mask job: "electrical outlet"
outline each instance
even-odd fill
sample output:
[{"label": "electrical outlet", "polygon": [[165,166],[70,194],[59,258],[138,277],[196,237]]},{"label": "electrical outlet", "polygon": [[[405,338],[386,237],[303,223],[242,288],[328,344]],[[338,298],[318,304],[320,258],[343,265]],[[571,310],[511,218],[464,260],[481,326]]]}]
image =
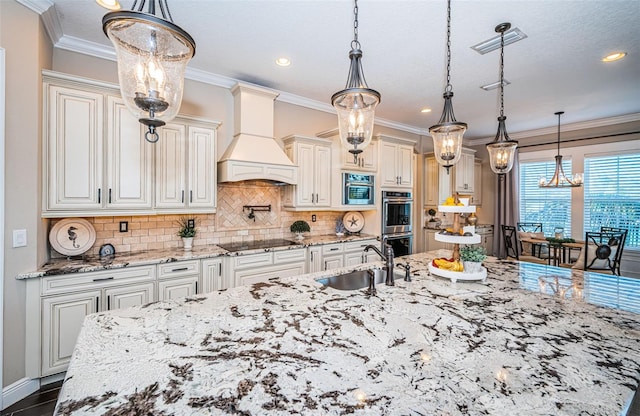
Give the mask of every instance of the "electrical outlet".
[{"label": "electrical outlet", "polygon": [[314,222],[316,222],[317,218],[315,214],[314,213],[311,217],[311,221]]},{"label": "electrical outlet", "polygon": [[191,228],[195,228],[195,219],[188,219],[187,222],[188,227]]},{"label": "electrical outlet", "polygon": [[120,221],[119,224],[119,231],[122,232],[128,232],[128,221]]},{"label": "electrical outlet", "polygon": [[13,230],[13,246],[14,248],[27,246],[27,233],[26,229],[21,229],[19,230]]}]

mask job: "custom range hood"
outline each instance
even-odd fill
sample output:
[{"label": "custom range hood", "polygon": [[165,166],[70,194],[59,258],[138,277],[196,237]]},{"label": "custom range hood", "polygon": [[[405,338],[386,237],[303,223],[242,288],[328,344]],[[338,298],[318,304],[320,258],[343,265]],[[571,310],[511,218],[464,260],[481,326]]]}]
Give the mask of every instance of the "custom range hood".
[{"label": "custom range hood", "polygon": [[218,182],[232,182],[248,180],[265,180],[289,184],[297,184],[298,167],[291,162],[274,138],[274,101],[278,94],[269,89],[243,83],[238,83],[231,90],[234,97],[234,138],[228,147],[218,163]]}]

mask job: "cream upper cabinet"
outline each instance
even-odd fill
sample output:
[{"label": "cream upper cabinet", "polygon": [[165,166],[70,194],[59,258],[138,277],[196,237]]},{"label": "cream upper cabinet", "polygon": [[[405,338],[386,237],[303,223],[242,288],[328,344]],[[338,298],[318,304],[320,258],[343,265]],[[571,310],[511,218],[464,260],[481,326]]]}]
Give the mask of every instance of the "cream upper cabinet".
[{"label": "cream upper cabinet", "polygon": [[189,119],[178,118],[158,129],[160,138],[156,146],[156,183],[155,206],[158,211],[165,212],[215,212],[216,206],[216,132],[217,124],[210,127],[196,123]]},{"label": "cream upper cabinet", "polygon": [[460,159],[454,168],[454,190],[462,194],[474,194],[474,165],[475,159],[474,155],[475,151],[468,149],[463,149]]},{"label": "cream upper cabinet", "polygon": [[410,141],[384,136],[378,136],[382,139],[379,144],[379,161],[380,183],[382,187],[401,188],[413,188],[413,146]]},{"label": "cream upper cabinet", "polygon": [[474,185],[474,192],[471,198],[471,204],[478,206],[482,206],[482,162],[476,159],[474,162],[474,177],[473,181]]},{"label": "cream upper cabinet", "polygon": [[46,176],[43,187],[45,195],[44,213],[59,211],[87,211],[100,209],[103,205],[103,160],[104,156],[103,139],[104,98],[101,93],[74,86],[61,86],[44,82],[45,121],[44,156],[45,167],[44,171]]},{"label": "cream upper cabinet", "polygon": [[298,208],[303,207],[331,207],[331,140],[298,136],[289,136],[283,139],[285,146],[285,152],[295,165],[299,166],[298,185],[290,185],[286,187],[284,197],[284,207]]},{"label": "cream upper cabinet", "polygon": [[378,165],[378,140],[372,139],[369,145],[359,154],[354,159],[354,155],[348,151],[349,150],[341,146],[342,164],[344,170],[353,171],[365,171],[376,172]]},{"label": "cream upper cabinet", "polygon": [[435,206],[439,204],[439,165],[434,157],[425,156],[424,173],[424,185],[425,205],[430,206]]},{"label": "cream upper cabinet", "polygon": [[152,185],[153,145],[142,138],[144,136],[143,127],[127,108],[120,97],[107,96],[106,159],[107,181],[106,199],[107,207],[123,209],[150,209],[152,205]]}]

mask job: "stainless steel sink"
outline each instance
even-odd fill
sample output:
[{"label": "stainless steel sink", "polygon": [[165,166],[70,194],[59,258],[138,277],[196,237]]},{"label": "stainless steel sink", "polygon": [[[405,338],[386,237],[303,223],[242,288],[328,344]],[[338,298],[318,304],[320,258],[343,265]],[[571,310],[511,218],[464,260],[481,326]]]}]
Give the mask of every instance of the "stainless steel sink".
[{"label": "stainless steel sink", "polygon": [[319,279],[316,281],[325,286],[340,290],[355,290],[369,287],[370,275],[370,271],[373,272],[376,284],[384,283],[385,279],[385,271],[380,269],[373,269],[367,270],[354,271],[339,275]]}]

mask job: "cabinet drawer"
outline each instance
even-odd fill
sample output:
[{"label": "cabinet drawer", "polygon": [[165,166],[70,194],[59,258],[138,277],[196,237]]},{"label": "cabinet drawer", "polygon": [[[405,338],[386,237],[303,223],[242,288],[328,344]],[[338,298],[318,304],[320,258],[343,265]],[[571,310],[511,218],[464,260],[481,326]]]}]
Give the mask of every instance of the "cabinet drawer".
[{"label": "cabinet drawer", "polygon": [[232,264],[235,269],[256,267],[268,265],[272,265],[273,259],[272,252],[264,252],[264,253],[248,255],[244,256],[240,255],[232,258]]},{"label": "cabinet drawer", "polygon": [[294,262],[304,262],[306,259],[306,251],[304,248],[296,249],[273,252],[274,260],[274,264],[278,264]]},{"label": "cabinet drawer", "polygon": [[322,247],[322,251],[323,255],[327,255],[338,254],[343,252],[343,245],[342,243],[338,243],[336,244],[331,244],[323,245]]},{"label": "cabinet drawer", "polygon": [[366,246],[369,245],[373,245],[379,248],[379,243],[378,241],[374,239],[369,239],[371,240],[362,240],[358,241],[346,242],[344,244],[344,251],[346,252],[359,251],[363,251]]},{"label": "cabinet drawer", "polygon": [[192,275],[200,273],[200,260],[190,260],[188,261],[182,261],[162,264],[158,265],[158,276],[160,279],[178,277]]},{"label": "cabinet drawer", "polygon": [[50,276],[42,278],[42,295],[46,295],[66,293],[72,291],[77,291],[116,285],[129,284],[154,280],[156,275],[156,266],[140,266],[138,267],[128,267],[120,269],[115,269],[96,272],[78,273],[54,276]]}]

